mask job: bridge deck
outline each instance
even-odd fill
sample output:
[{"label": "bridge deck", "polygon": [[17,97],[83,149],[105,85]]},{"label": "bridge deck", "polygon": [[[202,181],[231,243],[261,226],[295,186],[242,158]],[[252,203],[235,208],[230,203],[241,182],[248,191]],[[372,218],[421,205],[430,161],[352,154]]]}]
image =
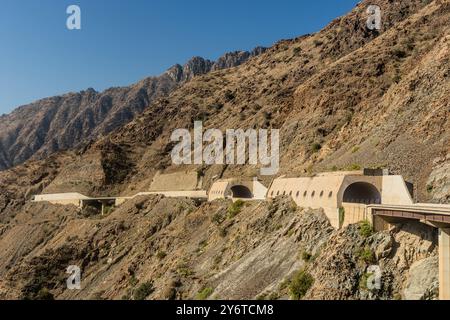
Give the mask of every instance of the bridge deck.
[{"label": "bridge deck", "polygon": [[433,223],[448,224],[450,225],[450,205],[428,204],[415,204],[413,205],[369,205],[368,207],[369,211],[375,216],[380,216],[398,218],[410,219]]}]

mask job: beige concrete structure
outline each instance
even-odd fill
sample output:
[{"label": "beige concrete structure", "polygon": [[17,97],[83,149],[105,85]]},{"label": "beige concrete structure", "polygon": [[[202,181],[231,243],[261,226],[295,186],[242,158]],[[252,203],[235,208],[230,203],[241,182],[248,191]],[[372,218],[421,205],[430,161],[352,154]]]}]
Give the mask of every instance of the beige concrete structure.
[{"label": "beige concrete structure", "polygon": [[90,198],[79,193],[62,193],[60,194],[47,194],[37,195],[33,197],[32,201],[39,202],[48,202],[53,204],[68,205],[73,205],[82,208],[83,202],[83,200],[87,200]]},{"label": "beige concrete structure", "polygon": [[48,202],[52,204],[65,205],[72,205],[76,206],[81,209],[82,209],[88,206],[95,207],[101,210],[102,216],[105,212],[105,209],[108,207],[114,206],[117,198],[113,197],[102,197],[94,198],[88,197],[79,193],[62,193],[60,194],[47,194],[37,195],[33,197],[32,201],[37,202]]},{"label": "beige concrete structure", "polygon": [[267,189],[262,183],[255,178],[253,180],[249,179],[241,179],[237,178],[235,179],[222,179],[217,181],[213,183],[208,195],[208,200],[211,201],[218,199],[247,200],[266,200]]},{"label": "beige concrete structure", "polygon": [[365,205],[374,203],[399,204],[412,204],[413,200],[407,185],[401,176],[389,176],[385,171],[357,171],[355,172],[332,172],[319,174],[313,177],[291,178],[282,177],[274,180],[269,189],[267,197],[272,198],[283,195],[287,195],[291,196],[298,206],[308,208],[323,208],[333,227],[339,228],[346,224],[353,223],[361,218],[365,216]]}]

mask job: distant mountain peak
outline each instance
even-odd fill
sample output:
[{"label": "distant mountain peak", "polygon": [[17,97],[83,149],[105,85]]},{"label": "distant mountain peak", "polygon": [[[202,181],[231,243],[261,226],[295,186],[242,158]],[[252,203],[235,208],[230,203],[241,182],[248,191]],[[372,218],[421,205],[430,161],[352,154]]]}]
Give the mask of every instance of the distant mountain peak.
[{"label": "distant mountain peak", "polygon": [[213,71],[221,70],[239,66],[251,58],[255,57],[265,52],[267,48],[259,46],[250,51],[239,51],[229,52],[218,58],[215,62],[205,58],[198,56],[193,57],[182,66],[177,64],[169,68],[165,73],[174,81],[179,82],[188,81],[197,76],[203,75]]}]

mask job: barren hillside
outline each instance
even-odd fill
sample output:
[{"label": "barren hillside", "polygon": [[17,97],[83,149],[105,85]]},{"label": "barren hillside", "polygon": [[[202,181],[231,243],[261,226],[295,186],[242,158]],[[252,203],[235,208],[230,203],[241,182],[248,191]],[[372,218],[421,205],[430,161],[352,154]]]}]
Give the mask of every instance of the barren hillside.
[{"label": "barren hillside", "polygon": [[[175,128],[192,128],[194,120],[203,120],[205,128],[216,128],[224,130],[230,128],[280,128],[281,142],[281,174],[311,174],[316,171],[370,167],[386,167],[404,176],[416,185],[416,199],[423,200],[445,201],[448,195],[437,196],[443,188],[448,190],[448,178],[445,172],[439,176],[435,188],[429,187],[433,164],[445,160],[449,151],[449,89],[449,1],[426,3],[422,1],[398,2],[381,1],[385,19],[385,28],[381,34],[366,32],[364,14],[367,2],[360,3],[350,14],[335,21],[322,31],[316,34],[279,42],[263,54],[236,68],[218,71],[196,78],[176,90],[169,96],[154,103],[132,122],[86,149],[77,162],[66,166],[63,173],[49,186],[49,190],[67,190],[66,181],[76,180],[79,172],[101,173],[105,183],[99,188],[80,188],[84,192],[104,192],[127,193],[147,188],[156,170],[173,170],[170,157],[171,146],[170,135]],[[252,176],[258,173],[256,167],[213,167],[197,168],[205,177],[206,184],[215,175],[231,176],[238,174]],[[83,159],[96,159],[97,167],[91,164]]]}]

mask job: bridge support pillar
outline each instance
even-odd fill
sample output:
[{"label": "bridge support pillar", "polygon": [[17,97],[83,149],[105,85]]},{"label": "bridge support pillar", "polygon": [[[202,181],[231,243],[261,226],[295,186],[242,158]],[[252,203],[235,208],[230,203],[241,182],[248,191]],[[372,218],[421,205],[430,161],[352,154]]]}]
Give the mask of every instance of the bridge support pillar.
[{"label": "bridge support pillar", "polygon": [[450,300],[450,228],[445,229],[441,228],[439,231],[439,296],[440,300]]}]

